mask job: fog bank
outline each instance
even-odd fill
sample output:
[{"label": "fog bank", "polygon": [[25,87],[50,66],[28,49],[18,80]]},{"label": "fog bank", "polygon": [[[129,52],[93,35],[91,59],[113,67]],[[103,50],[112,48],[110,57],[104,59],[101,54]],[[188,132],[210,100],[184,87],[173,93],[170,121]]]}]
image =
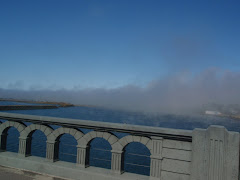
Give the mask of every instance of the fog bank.
[{"label": "fog bank", "polygon": [[141,87],[131,84],[118,88],[110,89],[98,88],[78,89],[74,88],[70,90],[63,89],[55,90],[21,90],[15,86],[16,89],[0,89],[0,98],[11,98],[46,101],[62,101],[77,104],[81,104],[98,106],[134,111],[154,112],[165,113],[188,113],[200,109],[203,105],[208,103],[231,104],[240,104],[240,73],[238,72],[225,71],[217,69],[209,69],[205,71],[197,74],[195,74],[188,72],[177,73],[149,82],[145,87]]}]

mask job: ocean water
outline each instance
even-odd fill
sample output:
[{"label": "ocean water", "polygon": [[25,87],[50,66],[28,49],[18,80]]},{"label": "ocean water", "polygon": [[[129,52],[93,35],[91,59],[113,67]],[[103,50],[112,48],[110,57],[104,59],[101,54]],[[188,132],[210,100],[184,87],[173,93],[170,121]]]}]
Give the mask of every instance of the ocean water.
[{"label": "ocean water", "polygon": [[[182,129],[186,129],[191,130],[195,128],[206,128],[210,125],[220,125],[225,126],[228,130],[240,132],[240,120],[204,115],[185,115],[163,114],[150,114],[135,112],[120,111],[101,108],[85,107],[70,107],[66,108],[51,109],[37,110],[31,110],[9,111],[6,112],[25,114],[56,117],[79,119],[107,122],[118,123],[132,124],[149,126]],[[145,175],[149,175],[150,157],[150,152],[146,147],[139,143],[131,143],[125,147],[124,164],[124,170],[128,172],[136,173]],[[111,146],[105,139],[97,138],[91,142],[90,157],[90,166],[94,166],[111,169]],[[76,148],[77,142],[71,135],[65,134],[60,139],[59,160],[75,163],[76,161]],[[46,136],[40,131],[36,131],[33,133],[32,148],[32,155],[36,156],[45,157],[46,153]],[[18,140],[19,134],[15,128],[10,128],[8,132],[7,147],[7,151],[18,152]],[[125,133],[120,133],[112,132],[119,138],[128,135]],[[79,129],[85,133],[92,131],[89,129]],[[59,126],[51,126],[55,129]],[[26,123],[26,125],[30,125],[32,123]]]}]

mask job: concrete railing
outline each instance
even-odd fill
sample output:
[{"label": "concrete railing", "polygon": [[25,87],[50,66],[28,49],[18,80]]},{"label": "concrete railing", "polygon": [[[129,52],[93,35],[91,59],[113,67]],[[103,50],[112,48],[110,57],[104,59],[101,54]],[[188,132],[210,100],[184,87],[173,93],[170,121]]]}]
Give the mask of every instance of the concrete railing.
[{"label": "concrete railing", "polygon": [[[46,117],[7,113],[0,113],[0,119],[8,120],[0,124],[0,143],[1,147],[0,160],[0,165],[11,166],[70,178],[77,179],[149,179],[172,180],[239,180],[239,132],[228,132],[224,127],[218,126],[211,126],[207,129],[195,129],[192,131],[143,126],[100,122],[61,118]],[[149,150],[151,154],[150,171],[150,177],[123,172],[124,149],[128,144],[133,142],[137,142],[146,146]],[[111,170],[103,170],[100,168],[93,168],[89,167],[89,145],[92,140],[97,137],[102,138],[109,142],[112,148],[111,153]],[[75,167],[62,163],[58,163],[59,140],[62,134],[70,134],[77,140],[77,159]],[[46,160],[44,161],[35,158],[31,158],[31,142],[32,134],[37,130],[42,131],[47,138]],[[7,138],[7,132],[10,127],[14,127],[20,132],[19,141],[19,147],[18,156],[9,154],[6,150]],[[129,135],[119,138],[111,132],[129,133]],[[79,128],[93,129],[85,135]],[[62,127],[55,130],[49,125],[57,125]],[[31,122],[31,125],[27,126],[23,122]]]}]

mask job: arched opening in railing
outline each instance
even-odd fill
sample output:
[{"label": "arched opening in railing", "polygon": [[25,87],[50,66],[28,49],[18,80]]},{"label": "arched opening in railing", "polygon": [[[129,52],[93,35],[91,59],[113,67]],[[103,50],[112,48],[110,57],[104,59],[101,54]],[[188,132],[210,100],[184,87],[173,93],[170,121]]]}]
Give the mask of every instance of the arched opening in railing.
[{"label": "arched opening in railing", "polygon": [[59,136],[57,140],[58,141],[59,139],[59,160],[61,161],[65,161],[69,162],[76,163],[77,151],[77,142],[75,138],[72,135],[68,134],[64,134],[60,136]]},{"label": "arched opening in railing", "polygon": [[15,152],[17,153],[18,152],[19,144],[19,138],[20,134],[16,128],[14,127],[8,127],[10,128],[6,128],[3,132],[3,134],[7,135],[6,142],[6,149],[5,149],[6,151]]},{"label": "arched opening in railing", "polygon": [[104,168],[111,169],[111,150],[112,148],[108,141],[102,138],[96,137],[98,138],[94,138],[91,142],[90,140],[89,146],[90,150],[89,155],[89,165],[92,166]]},{"label": "arched opening in railing", "polygon": [[149,175],[150,173],[150,154],[151,154],[148,148],[144,145],[138,142],[130,142],[124,149],[124,171],[127,172],[135,173],[145,175]]},{"label": "arched opening in railing", "polygon": [[34,156],[42,157],[46,157],[46,142],[47,138],[43,132],[39,130],[37,130],[33,132],[31,136],[32,137],[31,144],[31,155]]}]

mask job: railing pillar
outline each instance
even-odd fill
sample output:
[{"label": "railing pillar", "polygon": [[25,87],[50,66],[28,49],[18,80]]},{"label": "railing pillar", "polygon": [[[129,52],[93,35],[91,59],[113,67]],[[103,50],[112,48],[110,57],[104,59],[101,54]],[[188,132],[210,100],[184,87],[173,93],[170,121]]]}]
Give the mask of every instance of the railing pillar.
[{"label": "railing pillar", "polygon": [[19,149],[18,153],[20,156],[24,156],[25,157],[31,155],[31,144],[32,138],[30,137],[19,137]]},{"label": "railing pillar", "polygon": [[162,160],[162,150],[163,138],[159,137],[151,137],[152,141],[152,147],[151,154],[150,159],[151,157],[150,174],[150,178],[153,179],[157,179],[159,180],[161,177]]},{"label": "railing pillar", "polygon": [[118,151],[112,150],[111,153],[112,153],[111,166],[111,170],[115,173],[119,174],[123,173],[123,159],[124,161],[123,155],[123,151]]},{"label": "railing pillar", "polygon": [[49,161],[54,162],[58,160],[59,154],[59,143],[61,142],[57,141],[47,141],[46,155],[46,159]]},{"label": "railing pillar", "polygon": [[190,180],[238,180],[239,178],[239,133],[235,132],[230,132],[224,127],[211,125],[207,130],[203,129],[196,129],[193,131],[192,148],[191,176]]},{"label": "railing pillar", "polygon": [[6,151],[7,137],[8,134],[7,133],[3,133],[1,136],[0,141],[0,151]]},{"label": "railing pillar", "polygon": [[85,168],[89,166],[89,148],[91,147],[87,146],[79,146],[78,144],[77,149],[77,165],[81,167],[84,167]]}]

